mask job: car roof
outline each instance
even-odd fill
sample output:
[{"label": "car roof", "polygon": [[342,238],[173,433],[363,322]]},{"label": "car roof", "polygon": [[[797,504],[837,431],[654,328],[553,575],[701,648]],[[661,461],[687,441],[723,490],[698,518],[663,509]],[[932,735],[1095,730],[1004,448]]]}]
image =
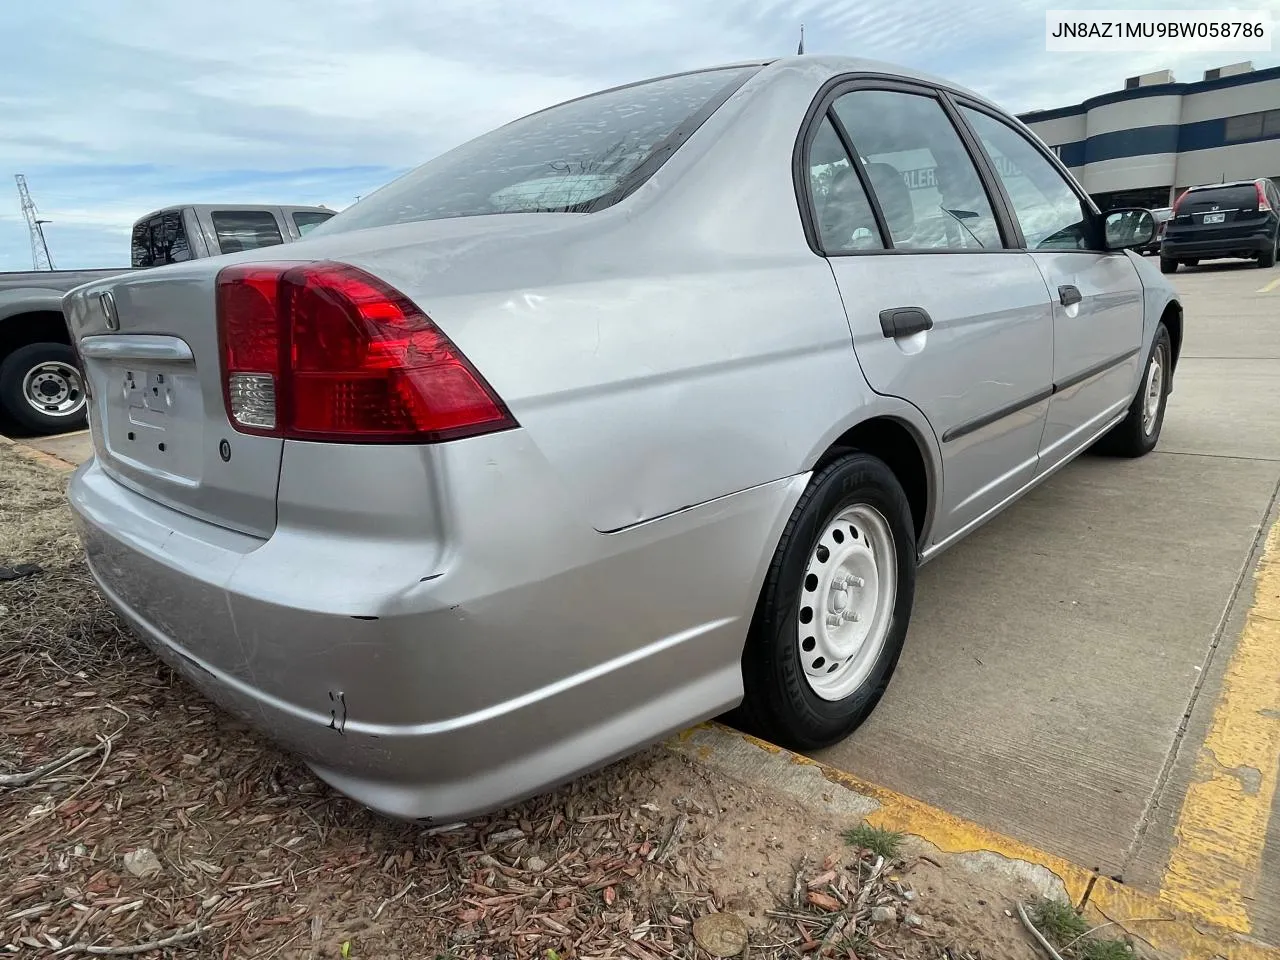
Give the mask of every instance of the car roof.
[{"label": "car roof", "polygon": [[1188,192],[1206,190],[1247,186],[1252,186],[1264,180],[1266,178],[1254,178],[1254,179],[1230,181],[1224,182],[1196,185],[1188,188]]},{"label": "car roof", "polygon": [[932,74],[885,61],[840,55],[812,55],[807,54],[762,60],[750,60],[719,63],[669,74],[657,75],[602,89],[534,111],[534,115],[547,109],[612,91],[674,77],[721,70],[746,69],[754,68],[758,71],[747,83],[768,83],[786,71],[801,69],[814,72],[820,84],[837,77],[850,74],[870,74],[889,78],[920,82],[946,89],[987,105],[1013,118],[1012,114],[984,96],[953,82]]}]

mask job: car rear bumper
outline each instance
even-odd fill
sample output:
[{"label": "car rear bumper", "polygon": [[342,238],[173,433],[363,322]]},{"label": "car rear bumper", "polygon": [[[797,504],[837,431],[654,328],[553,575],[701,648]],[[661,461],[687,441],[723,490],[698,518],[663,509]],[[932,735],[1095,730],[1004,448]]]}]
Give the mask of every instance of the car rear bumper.
[{"label": "car rear bumper", "polygon": [[803,475],[763,485],[614,534],[597,534],[554,494],[546,466],[516,433],[453,444],[455,466],[522,461],[521,486],[494,500],[482,478],[449,504],[453,537],[442,543],[290,527],[284,518],[268,541],[234,533],[161,506],[117,483],[95,460],[79,468],[69,493],[93,575],[106,598],[145,643],[202,693],[302,758],[327,782],[358,801],[390,816],[444,823],[488,811],[555,785],[736,704],[741,699],[740,651],[768,557],[805,482]]},{"label": "car rear bumper", "polygon": [[1160,256],[1167,259],[1204,259],[1238,257],[1248,258],[1271,249],[1275,241],[1275,234],[1259,232],[1222,239],[1203,240],[1194,238],[1180,239],[1164,239],[1160,246]]}]

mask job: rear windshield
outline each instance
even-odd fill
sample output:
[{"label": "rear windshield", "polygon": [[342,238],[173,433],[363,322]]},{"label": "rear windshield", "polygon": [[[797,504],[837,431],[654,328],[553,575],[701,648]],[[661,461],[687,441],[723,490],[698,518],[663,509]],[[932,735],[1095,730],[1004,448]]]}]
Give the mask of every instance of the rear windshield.
[{"label": "rear windshield", "polygon": [[316,235],[405,222],[516,212],[590,212],[617,202],[651,174],[697,124],[757,68],[751,67],[703,71],[639,83],[564,103],[505,125],[432,160],[361,201],[312,231]]},{"label": "rear windshield", "polygon": [[1224,210],[1229,209],[1257,208],[1257,190],[1253,184],[1190,191],[1179,208],[1179,212],[1186,212],[1189,208],[1214,205]]}]

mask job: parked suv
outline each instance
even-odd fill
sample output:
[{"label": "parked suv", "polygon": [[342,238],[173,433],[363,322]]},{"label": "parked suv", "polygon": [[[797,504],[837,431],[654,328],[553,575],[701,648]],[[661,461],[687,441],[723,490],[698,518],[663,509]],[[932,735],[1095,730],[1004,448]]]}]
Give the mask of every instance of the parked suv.
[{"label": "parked suv", "polygon": [[1173,215],[1166,223],[1160,247],[1161,269],[1165,274],[1174,273],[1180,264],[1193,266],[1203,259],[1228,258],[1255,259],[1263,269],[1275,266],[1280,242],[1280,190],[1267,178],[1251,180],[1191,187],[1180,196],[1173,206]]}]

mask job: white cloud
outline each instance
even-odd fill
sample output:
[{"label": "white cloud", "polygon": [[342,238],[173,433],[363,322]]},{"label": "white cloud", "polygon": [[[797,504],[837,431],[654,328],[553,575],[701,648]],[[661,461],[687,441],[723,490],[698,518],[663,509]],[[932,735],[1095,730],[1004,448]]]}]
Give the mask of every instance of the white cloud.
[{"label": "white cloud", "polygon": [[[1166,66],[1187,80],[1230,56],[1050,55],[1043,50],[1043,15],[1053,0],[980,0],[959,6],[950,0],[727,0],[543,0],[537,5],[498,0],[224,0],[216,4],[157,4],[148,0],[114,0],[108,15],[97,0],[62,0],[5,10],[8,44],[0,69],[0,174],[27,173],[60,265],[92,265],[109,251],[124,259],[123,231],[141,213],[175,201],[266,200],[343,205],[408,167],[529,110],[612,84],[714,63],[793,53],[801,20],[809,52],[844,53],[894,61],[954,79],[1017,110],[1058,106],[1119,87],[1125,75]],[[21,269],[28,261],[27,239],[12,190],[0,181],[0,269]],[[1116,7],[1122,0],[1075,0],[1074,6]],[[1178,0],[1163,7],[1202,8],[1203,0]],[[1280,2],[1264,4],[1280,17]]]}]

